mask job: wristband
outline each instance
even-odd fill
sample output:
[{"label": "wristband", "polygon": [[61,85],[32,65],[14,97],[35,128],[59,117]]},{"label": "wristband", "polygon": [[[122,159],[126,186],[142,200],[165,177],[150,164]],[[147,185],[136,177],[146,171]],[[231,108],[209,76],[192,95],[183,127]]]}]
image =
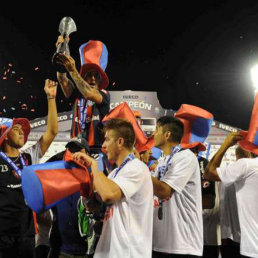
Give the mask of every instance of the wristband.
[{"label": "wristband", "polygon": [[53,97],[47,97],[47,99],[55,99],[55,97],[51,96]]}]

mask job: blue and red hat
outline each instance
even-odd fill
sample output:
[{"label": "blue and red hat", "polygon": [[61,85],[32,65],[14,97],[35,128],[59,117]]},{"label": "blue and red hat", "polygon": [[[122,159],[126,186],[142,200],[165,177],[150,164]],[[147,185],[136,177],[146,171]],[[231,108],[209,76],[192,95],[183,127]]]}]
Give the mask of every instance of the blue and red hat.
[{"label": "blue and red hat", "polygon": [[242,131],[240,132],[241,134],[244,138],[243,140],[238,141],[238,143],[244,150],[249,151],[257,155],[258,155],[258,94],[256,94],[254,104],[252,111],[251,118],[248,131]]},{"label": "blue and red hat", "polygon": [[100,41],[90,40],[88,42],[80,46],[79,50],[81,63],[81,68],[80,73],[82,77],[85,77],[87,71],[91,70],[92,69],[96,70],[100,73],[101,77],[101,81],[99,87],[100,89],[104,89],[108,86],[109,82],[108,76],[105,72],[106,67],[108,62],[108,52],[106,47],[105,44]]},{"label": "blue and red hat", "polygon": [[207,149],[203,143],[208,136],[211,128],[213,119],[213,115],[209,112],[199,107],[187,104],[182,104],[178,111],[175,113],[175,117],[179,119],[184,125],[184,134],[180,144],[184,148],[191,148],[198,147],[198,151],[204,151]]},{"label": "blue and red hat", "polygon": [[72,158],[72,154],[67,150],[63,161],[48,162],[46,163],[28,166],[24,167],[22,171],[21,181],[24,197],[27,204],[31,209],[37,213],[49,209],[65,198],[75,193],[80,191],[81,195],[86,197],[90,197],[93,191],[93,183],[92,178],[87,168]]},{"label": "blue and red hat", "polygon": [[30,132],[30,123],[28,119],[26,118],[16,118],[12,119],[6,118],[1,117],[0,120],[0,148],[2,144],[8,133],[12,128],[14,125],[19,124],[21,125],[24,133],[24,144],[27,142],[28,136]]}]

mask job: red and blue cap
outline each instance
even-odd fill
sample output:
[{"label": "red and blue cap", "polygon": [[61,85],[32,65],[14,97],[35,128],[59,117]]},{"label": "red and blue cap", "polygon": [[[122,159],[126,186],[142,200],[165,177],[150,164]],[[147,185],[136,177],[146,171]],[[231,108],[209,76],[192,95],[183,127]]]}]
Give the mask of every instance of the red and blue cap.
[{"label": "red and blue cap", "polygon": [[0,120],[0,148],[2,144],[8,133],[12,128],[14,125],[19,124],[21,125],[24,133],[24,144],[27,142],[29,133],[30,133],[30,123],[28,119],[26,118],[15,118],[13,119],[1,117]]},{"label": "red and blue cap", "polygon": [[238,141],[238,143],[244,150],[249,151],[257,155],[258,155],[258,94],[256,94],[254,104],[252,111],[251,118],[248,131],[242,131],[240,132],[241,134],[244,138],[243,140]]},{"label": "red and blue cap", "polygon": [[101,81],[99,87],[100,89],[104,89],[108,86],[109,82],[108,76],[105,72],[106,67],[108,62],[108,52],[106,47],[104,43],[100,41],[90,40],[88,42],[80,46],[79,50],[81,63],[81,68],[80,73],[82,77],[85,77],[87,71],[91,70],[92,69],[97,70],[101,75]]},{"label": "red and blue cap", "polygon": [[208,136],[212,125],[213,119],[213,115],[209,112],[199,107],[187,104],[182,104],[178,111],[176,112],[175,117],[179,119],[184,125],[184,134],[180,144],[184,148],[191,148],[198,147],[198,151],[204,151],[207,149],[203,143]]}]

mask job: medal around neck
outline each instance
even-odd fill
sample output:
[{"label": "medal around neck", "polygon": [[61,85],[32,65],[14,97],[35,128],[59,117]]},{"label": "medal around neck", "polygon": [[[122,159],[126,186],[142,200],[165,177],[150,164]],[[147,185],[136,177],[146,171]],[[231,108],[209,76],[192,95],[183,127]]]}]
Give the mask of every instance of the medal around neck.
[{"label": "medal around neck", "polygon": [[64,53],[62,54],[70,55],[70,51],[68,43],[67,38],[71,33],[77,31],[77,29],[76,25],[74,21],[71,17],[64,17],[61,21],[59,25],[59,29],[60,35],[62,35],[64,40],[62,43],[58,44],[55,54],[53,55],[52,62],[54,64],[56,71],[63,73],[67,71],[65,69],[62,65],[56,63],[56,58],[59,53]]}]

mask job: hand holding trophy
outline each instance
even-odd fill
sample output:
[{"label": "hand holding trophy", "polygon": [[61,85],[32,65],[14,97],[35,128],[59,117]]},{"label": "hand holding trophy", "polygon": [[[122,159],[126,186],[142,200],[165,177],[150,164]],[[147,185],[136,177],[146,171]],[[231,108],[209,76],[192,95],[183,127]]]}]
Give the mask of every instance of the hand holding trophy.
[{"label": "hand holding trophy", "polygon": [[62,53],[66,55],[70,55],[69,44],[68,46],[69,39],[69,35],[73,32],[77,31],[77,29],[76,25],[74,21],[71,17],[64,17],[61,21],[59,25],[59,31],[61,35],[59,37],[57,44],[57,48],[55,53],[52,58],[52,62],[54,65],[56,70],[61,73],[65,73],[67,71],[66,70],[63,65],[59,64],[56,59],[57,59],[58,54]]}]

